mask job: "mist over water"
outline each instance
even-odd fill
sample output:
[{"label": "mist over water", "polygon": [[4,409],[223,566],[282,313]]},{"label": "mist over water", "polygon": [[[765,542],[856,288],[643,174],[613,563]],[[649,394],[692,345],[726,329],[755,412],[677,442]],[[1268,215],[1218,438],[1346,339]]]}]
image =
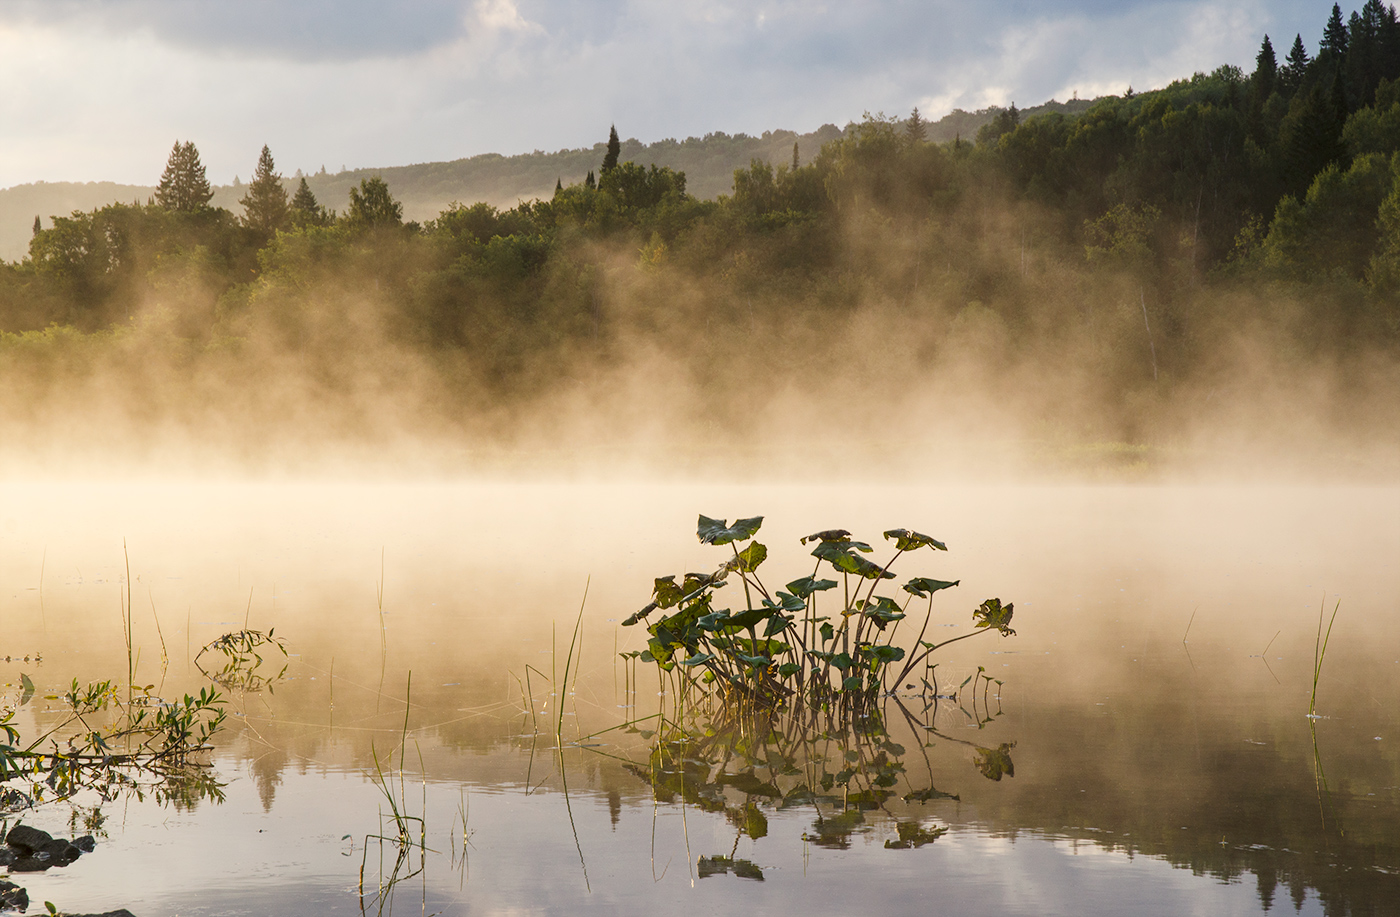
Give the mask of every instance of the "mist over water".
[{"label": "mist over water", "polygon": [[[167,696],[208,683],[191,661],[203,643],[233,628],[275,628],[291,652],[287,676],[262,693],[230,693],[237,716],[213,758],[230,799],[171,812],[132,807],[90,856],[63,873],[26,878],[32,892],[77,906],[148,902],[138,913],[183,913],[199,902],[281,900],[328,912],[351,905],[363,836],[375,829],[376,793],[364,774],[399,738],[411,676],[409,798],[426,793],[431,848],[449,852],[463,793],[470,798],[468,871],[447,854],[429,862],[428,904],[650,911],[661,895],[708,908],[747,894],[816,900],[853,893],[859,875],[878,874],[899,900],[933,867],[970,912],[1068,913],[1070,900],[1139,900],[1144,914],[1206,903],[1216,912],[1258,913],[1267,880],[1314,912],[1319,893],[1360,906],[1394,891],[1389,872],[1339,878],[1316,848],[1392,865],[1400,758],[1395,755],[1400,534],[1393,486],[815,484],[309,481],[145,481],[6,482],[0,490],[0,601],[6,653],[42,655],[42,662],[5,663],[5,682],[26,671],[43,694],[80,679],[116,674],[124,665],[120,608],[129,558],[139,680]],[[1002,679],[985,725],[952,704],[937,717],[926,773],[918,736],[894,721],[910,787],[933,786],[960,798],[923,805],[892,800],[836,847],[799,842],[818,833],[810,808],[769,809],[765,836],[736,835],[724,817],[665,803],[653,827],[655,801],[616,757],[646,761],[644,737],[606,731],[556,763],[534,731],[515,676],[561,669],[568,632],[587,588],[578,676],[566,708],[566,737],[603,732],[656,701],[643,692],[629,702],[615,652],[640,647],[646,635],[618,623],[643,603],[654,576],[711,566],[715,554],[692,535],[696,508],[731,517],[763,510],[774,582],[811,572],[798,536],[838,523],[867,538],[890,525],[917,523],[950,545],[907,571],[962,581],[937,601],[934,628],[963,627],[972,606],[990,594],[1016,601],[1016,638],[965,641],[939,658],[952,684],[981,664]],[[1306,712],[1319,603],[1342,602],[1320,692],[1317,741],[1331,790],[1318,797]],[[729,875],[694,880],[694,858],[725,854],[759,864],[762,886]],[[1013,743],[1014,775],[992,783],[976,772],[974,750],[953,740],[993,747]],[[919,850],[885,850],[899,819],[951,831]],[[1195,879],[1164,864],[1203,864],[1208,876],[1251,875],[1243,885]],[[535,673],[532,691],[547,715],[556,703]],[[571,838],[567,789],[587,875]],[[43,722],[45,712],[26,706],[20,722]],[[659,886],[645,873],[655,855]]]}]

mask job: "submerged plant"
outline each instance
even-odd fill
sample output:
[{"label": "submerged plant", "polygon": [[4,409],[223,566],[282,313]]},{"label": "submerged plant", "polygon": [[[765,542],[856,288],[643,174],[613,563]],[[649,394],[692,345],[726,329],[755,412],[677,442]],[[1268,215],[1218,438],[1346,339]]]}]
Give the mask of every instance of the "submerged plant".
[{"label": "submerged plant", "polygon": [[[973,630],[941,642],[926,641],[935,594],[960,584],[918,575],[902,583],[902,597],[878,594],[881,584],[896,577],[892,567],[904,554],[922,549],[947,551],[945,543],[906,528],[886,531],[883,538],[893,543],[894,553],[883,565],[869,559],[875,548],[840,528],[818,532],[800,539],[816,560],[811,574],[770,591],[757,572],[770,555],[767,547],[754,539],[764,517],[737,519],[734,524],[700,515],[696,532],[701,543],[729,547],[731,555],[713,573],[689,573],[656,578],[651,602],[622,623],[627,626],[645,622],[650,636],[647,649],[631,655],[658,665],[663,672],[679,672],[685,691],[694,685],[711,686],[725,698],[765,706],[779,705],[794,697],[804,704],[837,704],[850,709],[867,707],[880,695],[894,690],[918,673],[925,693],[937,693],[930,657],[942,647],[987,631],[1010,636],[1014,606],[997,598],[986,599],[972,612]],[[921,627],[910,650],[894,641],[914,599],[927,600]],[[742,584],[742,606],[733,610],[715,607],[716,593],[735,578]],[[839,579],[818,578],[825,567]],[[654,612],[670,612],[649,622]]]}]

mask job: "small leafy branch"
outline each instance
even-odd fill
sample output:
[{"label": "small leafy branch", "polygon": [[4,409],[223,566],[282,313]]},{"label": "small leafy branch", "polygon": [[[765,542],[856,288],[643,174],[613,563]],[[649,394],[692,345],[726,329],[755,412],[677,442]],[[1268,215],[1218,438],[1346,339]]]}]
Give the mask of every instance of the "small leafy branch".
[{"label": "small leafy branch", "polygon": [[[85,789],[95,790],[102,799],[112,799],[122,791],[134,791],[140,798],[149,792],[160,800],[187,804],[199,798],[221,798],[221,792],[200,757],[226,718],[222,698],[212,686],[169,703],[150,693],[155,686],[145,686],[125,700],[111,681],[95,682],[81,687],[75,678],[67,691],[57,698],[65,709],[56,722],[34,740],[23,742],[19,729],[11,723],[18,707],[0,710],[0,782],[7,810],[17,810],[48,802],[66,800]],[[33,690],[21,694],[19,706],[29,701]]]},{"label": "small leafy branch", "polygon": [[[994,631],[1010,637],[1014,605],[990,597],[973,611],[973,631],[937,643],[925,640],[932,615],[934,594],[960,583],[919,576],[904,582],[900,599],[876,593],[883,582],[896,579],[892,567],[904,554],[921,549],[947,551],[945,543],[906,528],[886,531],[883,538],[893,543],[894,553],[882,566],[867,557],[875,549],[839,528],[802,537],[801,545],[812,543],[816,563],[811,574],[770,591],[757,572],[768,557],[768,547],[754,539],[764,517],[740,518],[734,524],[700,515],[696,532],[701,543],[729,547],[731,555],[712,573],[689,573],[656,578],[651,602],[622,623],[627,626],[645,622],[657,610],[670,613],[648,624],[648,649],[624,655],[655,663],[665,672],[679,671],[686,686],[698,682],[750,703],[775,706],[794,696],[806,703],[866,707],[919,672],[925,693],[938,693],[930,659],[937,650],[980,633]],[[893,642],[913,600],[926,600],[925,615],[911,652]],[[715,608],[715,593],[737,576],[743,587],[743,607],[737,610]],[[840,597],[831,613],[819,614],[818,596],[833,591]],[[839,579],[818,578],[825,564]]]},{"label": "small leafy branch", "polygon": [[[253,692],[271,688],[286,673],[288,656],[284,640],[275,637],[275,627],[266,633],[248,629],[227,633],[204,646],[196,656],[194,662],[201,672],[212,681],[227,689]],[[264,661],[262,653],[270,652],[268,646],[283,656],[282,668],[273,676],[258,671]],[[199,662],[206,653],[218,653],[224,657],[224,665],[212,673]]]}]

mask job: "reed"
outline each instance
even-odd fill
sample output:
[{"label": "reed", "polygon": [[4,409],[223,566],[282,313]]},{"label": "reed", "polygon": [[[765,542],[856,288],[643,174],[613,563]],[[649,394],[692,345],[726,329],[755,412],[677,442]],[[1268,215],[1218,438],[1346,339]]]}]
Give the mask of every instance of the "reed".
[{"label": "reed", "polygon": [[1316,718],[1316,701],[1317,691],[1320,675],[1331,633],[1340,605],[1340,599],[1334,607],[1334,611],[1327,624],[1325,635],[1323,629],[1323,621],[1325,614],[1325,599],[1320,606],[1319,619],[1315,642],[1315,651],[1311,693],[1308,714],[1310,718]]}]

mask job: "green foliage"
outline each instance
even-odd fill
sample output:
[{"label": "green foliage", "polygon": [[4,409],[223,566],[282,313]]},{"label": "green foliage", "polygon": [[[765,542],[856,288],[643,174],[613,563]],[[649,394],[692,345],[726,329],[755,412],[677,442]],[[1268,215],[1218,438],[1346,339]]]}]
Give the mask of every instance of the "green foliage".
[{"label": "green foliage", "polygon": [[[879,693],[899,685],[937,649],[989,628],[1010,637],[1013,606],[990,598],[972,613],[976,630],[937,644],[922,642],[932,616],[933,594],[958,584],[919,576],[905,584],[905,602],[874,592],[881,582],[896,576],[890,569],[902,555],[924,548],[946,552],[944,543],[908,528],[885,531],[885,539],[894,543],[893,556],[882,566],[861,556],[875,551],[869,544],[852,540],[848,530],[826,530],[801,538],[801,544],[816,542],[810,554],[818,559],[813,575],[789,583],[786,590],[769,590],[756,571],[769,557],[768,547],[753,539],[763,524],[760,516],[729,522],[701,515],[696,523],[699,543],[730,548],[731,557],[710,574],[669,575],[655,579],[651,602],[622,623],[627,627],[646,621],[651,638],[641,660],[656,663],[665,671],[703,672],[724,697],[765,705],[777,704],[794,695],[811,705],[834,701],[850,705],[869,705]],[[913,598],[927,598],[927,610],[912,653],[892,642]],[[736,573],[742,584],[744,607],[737,610],[715,608],[716,594]],[[842,585],[840,606],[831,614],[819,615],[817,596]],[[815,579],[824,563],[841,576],[839,580]],[[657,611],[672,612],[654,620],[648,618]]]},{"label": "green foliage", "polygon": [[[265,145],[262,150],[247,192],[240,202],[245,209],[244,224],[264,236],[269,236],[276,231],[287,226],[290,219],[290,209],[287,195],[280,176],[277,172],[269,148]],[[298,193],[306,187],[304,179]],[[310,207],[315,208],[314,197]]]},{"label": "green foliage", "polygon": [[403,206],[394,200],[386,183],[377,176],[361,180],[359,188],[350,188],[349,205],[345,218],[347,225],[356,230],[366,230],[398,227],[402,225]]},{"label": "green foliage", "polygon": [[1373,153],[1360,156],[1346,169],[1331,165],[1318,175],[1301,202],[1291,197],[1281,202],[1265,243],[1266,260],[1277,268],[1304,276],[1337,273],[1360,279],[1376,253],[1377,237],[1375,228],[1381,206],[1391,192],[1400,163],[1388,156]]},{"label": "green foliage", "polygon": [[58,698],[62,713],[38,737],[26,741],[10,722],[17,707],[28,703],[34,692],[28,684],[13,707],[0,708],[0,788],[6,807],[26,807],[67,800],[84,791],[94,791],[105,800],[128,792],[188,807],[201,798],[222,799],[221,789],[200,759],[227,716],[221,695],[211,687],[168,701],[151,694],[154,686],[139,687],[123,695],[110,680],[81,686],[77,680]]},{"label": "green foliage", "polygon": [[156,203],[168,210],[188,213],[197,212],[206,208],[213,195],[197,150],[194,144],[188,141],[182,143],[177,140],[169,157],[155,194]]},{"label": "green foliage", "polygon": [[[275,628],[266,633],[247,629],[225,634],[203,647],[193,660],[196,667],[213,682],[227,689],[248,693],[271,689],[285,674],[288,663],[285,641],[274,636]],[[264,662],[263,653],[271,651],[281,653],[281,668],[274,673],[260,670]],[[211,673],[201,662],[205,654],[213,652],[221,655],[224,661],[222,666]]]}]

